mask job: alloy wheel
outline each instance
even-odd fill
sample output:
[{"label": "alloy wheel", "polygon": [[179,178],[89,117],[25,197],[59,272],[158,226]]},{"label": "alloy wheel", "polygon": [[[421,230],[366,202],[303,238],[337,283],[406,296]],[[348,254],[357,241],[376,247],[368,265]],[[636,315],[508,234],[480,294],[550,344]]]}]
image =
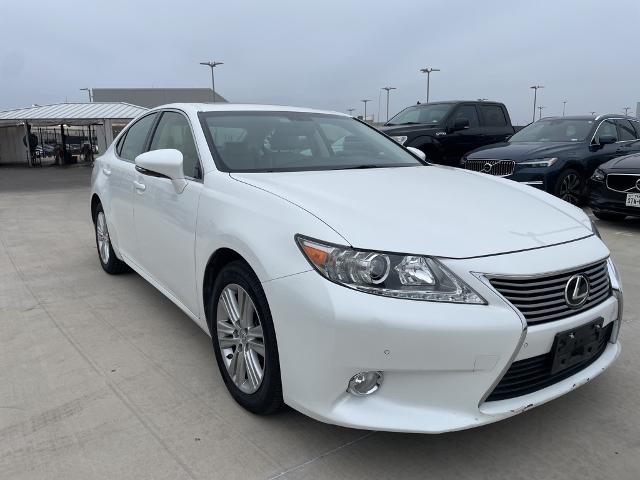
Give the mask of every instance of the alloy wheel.
[{"label": "alloy wheel", "polygon": [[97,216],[96,223],[96,234],[99,254],[101,259],[104,264],[108,264],[110,252],[109,251],[110,247],[109,242],[109,235],[106,223],[106,219],[103,212],[99,212]]},{"label": "alloy wheel", "polygon": [[567,174],[562,180],[559,191],[560,198],[572,204],[578,205],[581,192],[581,182],[580,178],[578,174],[572,172]]},{"label": "alloy wheel", "polygon": [[262,327],[258,313],[250,296],[242,287],[236,284],[229,284],[222,290],[218,302],[216,318],[218,345],[220,352],[228,373],[235,385],[243,392],[248,394],[255,393],[259,388],[264,378],[265,360],[265,347]]}]

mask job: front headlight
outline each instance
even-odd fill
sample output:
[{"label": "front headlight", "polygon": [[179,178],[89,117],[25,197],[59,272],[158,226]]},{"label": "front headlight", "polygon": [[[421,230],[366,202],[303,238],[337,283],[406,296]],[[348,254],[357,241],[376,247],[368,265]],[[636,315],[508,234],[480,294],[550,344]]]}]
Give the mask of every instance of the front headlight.
[{"label": "front headlight", "polygon": [[558,157],[552,157],[550,158],[544,158],[531,160],[519,163],[519,165],[535,168],[545,167],[549,167],[553,165],[558,161]]},{"label": "front headlight", "polygon": [[622,285],[620,277],[617,268],[610,256],[607,260],[607,266],[612,289],[622,291]]},{"label": "front headlight", "polygon": [[591,178],[591,180],[599,182],[603,182],[605,180],[606,176],[606,175],[602,170],[598,168],[594,172]]},{"label": "front headlight", "polygon": [[310,263],[319,273],[332,282],[367,293],[405,299],[456,303],[483,304],[487,303],[481,296],[435,258],[426,256],[394,254],[360,250],[342,246],[328,244],[297,235],[296,241],[304,255]]},{"label": "front headlight", "polygon": [[402,145],[406,142],[408,137],[406,136],[391,136],[390,138]]}]

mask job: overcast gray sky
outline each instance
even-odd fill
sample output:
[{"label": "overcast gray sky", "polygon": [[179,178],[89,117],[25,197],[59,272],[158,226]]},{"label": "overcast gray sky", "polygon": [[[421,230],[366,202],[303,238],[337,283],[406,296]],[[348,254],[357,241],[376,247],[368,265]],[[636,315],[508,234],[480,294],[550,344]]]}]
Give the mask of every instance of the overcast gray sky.
[{"label": "overcast gray sky", "polygon": [[470,1],[399,0],[390,1],[324,0],[320,1],[246,0],[225,1],[97,0],[92,1],[46,0],[23,2],[0,0],[0,109],[87,99],[80,87],[210,87],[209,70],[197,62],[212,59],[226,62],[216,70],[216,90],[231,101],[286,104],[344,111],[350,107],[362,110],[361,98],[373,99],[368,109],[377,113],[380,88],[386,85],[398,87],[391,95],[391,113],[419,100],[424,101],[427,80],[418,68],[431,65],[443,71],[432,74],[431,100],[487,98],[506,102],[516,124],[528,123],[532,113],[532,84],[545,85],[538,104],[545,106],[544,115],[561,114],[562,100],[567,99],[567,114],[620,112],[640,100],[639,0],[582,0],[517,2],[496,0]]}]

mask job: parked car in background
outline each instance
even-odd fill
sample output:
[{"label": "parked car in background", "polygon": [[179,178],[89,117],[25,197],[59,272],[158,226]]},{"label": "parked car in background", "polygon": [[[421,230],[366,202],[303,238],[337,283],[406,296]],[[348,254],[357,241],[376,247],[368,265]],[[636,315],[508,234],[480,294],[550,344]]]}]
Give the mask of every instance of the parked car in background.
[{"label": "parked car in background", "polygon": [[507,108],[501,103],[485,101],[449,101],[414,105],[402,110],[379,129],[401,144],[417,148],[424,152],[429,162],[459,167],[460,158],[466,153],[479,147],[504,141],[516,131],[512,125]]},{"label": "parked car in background", "polygon": [[595,216],[603,220],[619,221],[628,216],[640,217],[640,153],[614,159],[603,164],[595,170],[589,181],[589,204]]},{"label": "parked car in background", "polygon": [[574,204],[578,204],[584,202],[586,182],[598,166],[614,158],[640,150],[640,124],[634,119],[617,115],[601,115],[597,116],[573,116],[545,118],[529,125],[514,135],[505,143],[484,147],[470,153],[463,158],[462,165],[466,169],[506,178],[533,186],[546,191]]},{"label": "parked car in background", "polygon": [[[154,108],[129,124],[93,166],[90,203],[99,262],[111,274],[134,269],[171,300],[210,335],[220,374],[233,399],[253,413],[268,414],[287,404],[316,419],[345,426],[377,430],[438,432],[468,428],[501,420],[564,395],[602,373],[618,357],[622,294],[614,264],[593,223],[583,210],[520,184],[463,170],[427,164],[420,157],[364,123],[343,114],[290,107],[219,104],[177,104]],[[477,202],[489,215],[468,214]]]}]

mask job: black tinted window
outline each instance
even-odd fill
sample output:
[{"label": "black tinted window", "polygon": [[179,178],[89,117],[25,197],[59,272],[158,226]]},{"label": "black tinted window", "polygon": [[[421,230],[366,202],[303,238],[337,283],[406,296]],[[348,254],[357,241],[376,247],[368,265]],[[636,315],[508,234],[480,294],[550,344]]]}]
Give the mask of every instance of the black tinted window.
[{"label": "black tinted window", "polygon": [[595,140],[597,141],[599,137],[604,136],[612,136],[618,140],[617,130],[616,126],[612,120],[605,120],[600,125],[595,136]]},{"label": "black tinted window", "polygon": [[167,149],[175,149],[180,151],[183,155],[183,169],[185,176],[196,178],[200,177],[198,156],[191,129],[187,120],[182,114],[175,112],[166,112],[162,114],[151,143],[150,150]]},{"label": "black tinted window", "polygon": [[480,105],[480,109],[484,118],[485,126],[507,126],[508,124],[505,116],[503,111],[501,107],[496,105]]},{"label": "black tinted window", "polygon": [[134,161],[137,156],[143,153],[147,136],[152,125],[157,115],[155,113],[146,116],[139,120],[129,128],[124,139],[120,153],[120,155],[124,160]]},{"label": "black tinted window", "polygon": [[618,126],[619,136],[619,141],[624,141],[635,140],[636,136],[635,131],[629,120],[625,120],[621,119],[622,120],[615,120]]},{"label": "black tinted window", "polygon": [[455,123],[457,120],[464,119],[468,120],[470,128],[479,127],[480,124],[478,114],[475,105],[463,105],[458,107],[453,115],[451,123]]}]

